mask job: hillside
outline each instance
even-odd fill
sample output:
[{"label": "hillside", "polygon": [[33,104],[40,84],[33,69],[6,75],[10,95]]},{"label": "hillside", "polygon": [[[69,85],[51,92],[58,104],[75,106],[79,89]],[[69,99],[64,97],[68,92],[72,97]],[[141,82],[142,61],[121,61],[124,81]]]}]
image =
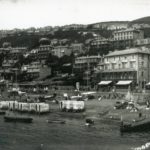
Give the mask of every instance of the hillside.
[{"label": "hillside", "polygon": [[128,24],[149,24],[150,26],[150,16],[146,16],[148,17],[143,17],[132,21]]},{"label": "hillside", "polygon": [[108,25],[121,24],[126,24],[130,22],[128,21],[107,21],[105,22],[99,22],[90,24],[90,25],[94,25],[98,24],[105,25],[103,24]]}]

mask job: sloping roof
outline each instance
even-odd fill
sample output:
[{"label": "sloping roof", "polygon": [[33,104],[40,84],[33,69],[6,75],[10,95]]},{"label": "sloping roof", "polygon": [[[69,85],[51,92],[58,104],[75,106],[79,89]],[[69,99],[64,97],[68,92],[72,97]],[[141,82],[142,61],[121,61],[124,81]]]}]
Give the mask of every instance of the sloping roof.
[{"label": "sloping roof", "polygon": [[111,52],[107,55],[105,56],[107,57],[111,56],[115,56],[129,54],[139,53],[150,54],[150,49],[146,48],[130,48],[132,49],[120,50],[112,52]]},{"label": "sloping roof", "polygon": [[150,84],[150,82],[145,85],[148,86],[150,85]]},{"label": "sloping roof", "polygon": [[132,32],[132,31],[136,32],[140,32],[141,31],[133,28],[127,28],[129,29],[117,30],[119,31],[114,31],[114,33],[127,32]]}]

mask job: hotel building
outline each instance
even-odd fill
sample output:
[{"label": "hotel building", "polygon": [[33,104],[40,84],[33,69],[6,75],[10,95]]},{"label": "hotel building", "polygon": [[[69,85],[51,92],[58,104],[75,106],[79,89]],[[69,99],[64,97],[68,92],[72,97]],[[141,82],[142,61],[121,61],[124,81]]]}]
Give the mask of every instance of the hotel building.
[{"label": "hotel building", "polygon": [[102,81],[110,81],[118,84],[120,80],[122,83],[123,84],[128,84],[132,83],[133,85],[137,85],[140,87],[138,88],[143,88],[147,82],[148,83],[150,80],[150,49],[143,47],[141,48],[135,48],[118,51],[111,52],[107,55],[104,58],[104,62],[99,65],[101,82]]},{"label": "hotel building", "polygon": [[122,30],[114,31],[113,36],[113,40],[112,40],[114,48],[115,49],[124,49],[128,47],[134,47],[135,45],[135,40],[139,39],[143,39],[144,37],[144,32],[142,30],[132,29],[125,29],[127,30]]}]

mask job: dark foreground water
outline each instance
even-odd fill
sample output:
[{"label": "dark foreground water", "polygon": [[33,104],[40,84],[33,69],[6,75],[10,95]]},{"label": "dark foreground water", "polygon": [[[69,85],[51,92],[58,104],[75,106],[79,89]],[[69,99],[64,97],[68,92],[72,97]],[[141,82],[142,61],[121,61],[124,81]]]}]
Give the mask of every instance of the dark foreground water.
[{"label": "dark foreground water", "polygon": [[98,150],[96,149],[103,150],[126,150],[143,145],[147,142],[150,142],[150,133],[132,133],[128,134],[120,135],[119,128],[119,124],[115,122],[103,121],[98,121],[94,127],[88,128],[90,127],[85,127],[84,123],[84,119],[78,118],[68,117],[62,118],[66,120],[66,124],[51,124],[46,122],[47,118],[48,119],[54,118],[54,114],[50,113],[52,114],[41,116],[33,116],[34,120],[32,124],[14,123],[7,123],[3,121],[3,116],[0,116],[0,150]]}]

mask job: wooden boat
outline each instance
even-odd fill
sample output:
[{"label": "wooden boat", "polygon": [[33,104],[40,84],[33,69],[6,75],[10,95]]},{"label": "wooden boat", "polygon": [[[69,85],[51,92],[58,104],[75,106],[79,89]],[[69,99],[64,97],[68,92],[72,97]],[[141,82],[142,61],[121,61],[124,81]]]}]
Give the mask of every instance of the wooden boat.
[{"label": "wooden boat", "polygon": [[48,123],[52,123],[61,124],[65,124],[65,120],[47,120]]},{"label": "wooden boat", "polygon": [[19,115],[13,115],[15,114],[11,115],[13,114],[9,115],[10,114],[4,116],[4,120],[7,122],[18,122],[31,123],[33,120],[33,118],[25,116]]},{"label": "wooden boat", "polygon": [[123,132],[137,132],[146,131],[150,130],[150,118],[143,117],[136,120],[131,121],[133,122],[121,122],[120,131]]},{"label": "wooden boat", "polygon": [[85,125],[87,126],[91,126],[94,125],[94,120],[91,118],[86,118],[86,120],[84,121],[86,121]]},{"label": "wooden boat", "polygon": [[74,118],[85,118],[86,114],[84,113],[79,113],[65,112],[57,112],[57,114],[61,117]]}]

